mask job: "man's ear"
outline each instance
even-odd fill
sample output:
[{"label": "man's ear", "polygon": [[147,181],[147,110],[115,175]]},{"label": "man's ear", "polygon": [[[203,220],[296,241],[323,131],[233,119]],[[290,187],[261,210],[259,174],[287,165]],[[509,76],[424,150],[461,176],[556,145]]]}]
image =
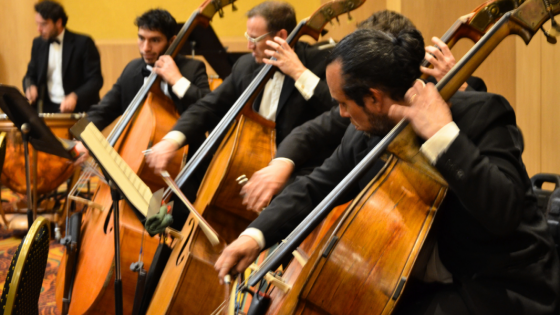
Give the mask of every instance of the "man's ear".
[{"label": "man's ear", "polygon": [[170,46],[177,37],[177,35],[174,35],[174,36],[170,38],[169,43]]},{"label": "man's ear", "polygon": [[62,31],[63,28],[62,23],[62,18],[59,18],[55,23],[57,30]]},{"label": "man's ear", "polygon": [[275,36],[280,37],[285,40],[286,40],[289,34],[288,33],[285,29],[281,29],[283,30],[278,31]]},{"label": "man's ear", "polygon": [[382,113],[383,108],[383,104],[384,94],[381,90],[372,88],[369,89],[370,95],[366,96],[364,102],[370,112],[377,113]]}]

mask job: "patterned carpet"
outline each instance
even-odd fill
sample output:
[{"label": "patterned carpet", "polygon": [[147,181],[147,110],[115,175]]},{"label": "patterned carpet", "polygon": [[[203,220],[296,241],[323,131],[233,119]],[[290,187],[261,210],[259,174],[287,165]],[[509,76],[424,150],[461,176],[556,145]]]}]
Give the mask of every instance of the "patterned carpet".
[{"label": "patterned carpet", "polygon": [[[55,303],[55,292],[56,276],[64,250],[63,246],[51,240],[48,258],[47,267],[43,281],[42,290],[39,301],[39,309],[41,315],[60,314]],[[8,235],[8,238],[0,240],[0,288],[4,288],[4,284],[12,258],[18,246],[21,242],[21,238],[9,237],[10,233],[5,230],[0,230],[0,239]]]}]

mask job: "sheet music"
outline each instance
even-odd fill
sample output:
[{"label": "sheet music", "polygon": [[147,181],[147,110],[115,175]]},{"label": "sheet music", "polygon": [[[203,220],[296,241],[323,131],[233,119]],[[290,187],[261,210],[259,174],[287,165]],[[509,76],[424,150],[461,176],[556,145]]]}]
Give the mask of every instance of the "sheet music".
[{"label": "sheet music", "polygon": [[141,213],[145,216],[147,215],[152,193],[148,186],[144,183],[114,149],[99,130],[95,126],[93,123],[89,123],[80,135],[80,137],[95,157],[99,163],[111,177],[129,202]]}]

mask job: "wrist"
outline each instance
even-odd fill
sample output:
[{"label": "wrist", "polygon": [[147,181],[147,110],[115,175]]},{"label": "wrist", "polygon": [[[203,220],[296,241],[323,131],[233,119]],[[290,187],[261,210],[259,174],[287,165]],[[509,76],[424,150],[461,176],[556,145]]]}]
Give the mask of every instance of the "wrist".
[{"label": "wrist", "polygon": [[175,85],[182,77],[183,76],[179,73],[175,73],[177,74],[172,75],[167,82],[171,87]]},{"label": "wrist", "polygon": [[300,80],[299,79],[302,75],[307,69],[308,68],[303,67],[302,68],[298,68],[294,71],[293,71],[292,75],[289,75],[296,81]]}]

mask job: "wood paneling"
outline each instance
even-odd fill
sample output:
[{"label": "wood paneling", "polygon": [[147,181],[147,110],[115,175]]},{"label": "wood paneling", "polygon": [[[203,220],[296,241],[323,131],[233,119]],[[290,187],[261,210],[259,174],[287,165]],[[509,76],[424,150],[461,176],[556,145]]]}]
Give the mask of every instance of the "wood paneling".
[{"label": "wood paneling", "polygon": [[[542,71],[540,83],[542,87],[541,124],[541,143],[540,147],[541,157],[541,172],[545,172],[560,173],[560,91],[558,82],[560,82],[560,61],[557,56],[560,56],[560,45],[551,45],[544,39],[542,33],[534,35],[540,38],[541,48],[541,65],[538,69]],[[538,57],[533,54],[529,54],[524,62],[534,62],[530,60]]]},{"label": "wood paneling", "polygon": [[[431,38],[435,36],[439,37],[443,35],[460,16],[467,14],[480,5],[482,1],[478,0],[450,1],[446,0],[402,0],[402,13],[411,19],[416,26],[422,33],[424,37],[426,45],[432,45]],[[515,108],[516,104],[515,81],[516,76],[515,61],[516,52],[514,39],[508,38],[489,56],[473,75],[483,78],[490,92],[503,95],[511,104]],[[468,39],[463,39],[451,50],[458,61],[474,44]]]},{"label": "wood paneling", "polygon": [[542,102],[541,75],[541,58],[542,36],[535,36],[528,46],[519,38],[515,38],[516,54],[516,67],[517,71],[516,80],[516,96],[517,100],[516,113],[518,124],[524,136],[525,148],[523,157],[528,173],[533,175],[542,171],[542,134],[541,124],[542,116],[541,106]]},{"label": "wood paneling", "polygon": [[20,0],[16,1],[10,0],[0,0],[0,44],[0,83],[15,86],[21,90],[22,88],[22,80],[25,74],[31,54],[32,39],[38,35],[36,29],[34,17],[35,13],[33,7],[36,1],[32,0]]}]

